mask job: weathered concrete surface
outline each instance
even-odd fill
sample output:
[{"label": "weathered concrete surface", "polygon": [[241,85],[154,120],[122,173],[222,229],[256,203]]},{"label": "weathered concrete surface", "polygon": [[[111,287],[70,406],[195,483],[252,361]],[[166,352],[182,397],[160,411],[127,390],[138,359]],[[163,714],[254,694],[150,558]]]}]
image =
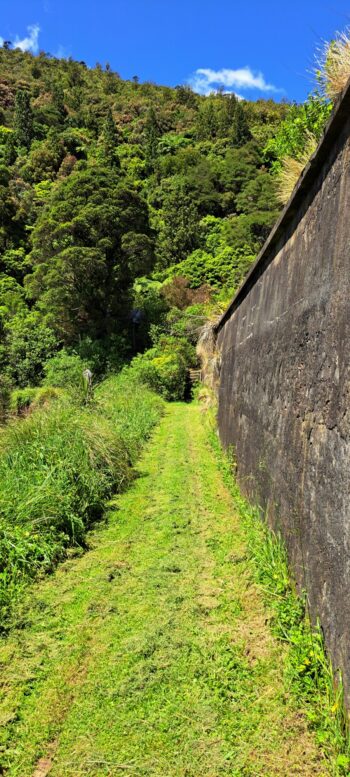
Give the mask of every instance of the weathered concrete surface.
[{"label": "weathered concrete surface", "polygon": [[313,617],[319,616],[334,666],[343,670],[348,702],[350,697],[350,283],[350,92],[348,87],[328,128],[325,138],[241,290],[218,325],[218,342],[222,350],[222,365],[219,398],[219,430],[224,446],[234,444],[237,456],[239,481],[246,494],[261,505],[274,527],[282,531],[298,583],[307,590]]}]

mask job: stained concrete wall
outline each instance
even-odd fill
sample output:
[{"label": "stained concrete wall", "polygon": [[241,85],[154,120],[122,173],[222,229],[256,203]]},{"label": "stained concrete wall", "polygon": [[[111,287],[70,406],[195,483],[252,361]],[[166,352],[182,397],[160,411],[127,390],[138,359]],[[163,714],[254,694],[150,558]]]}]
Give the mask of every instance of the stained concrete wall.
[{"label": "stained concrete wall", "polygon": [[239,480],[245,493],[265,510],[272,525],[282,531],[298,584],[307,590],[313,617],[319,616],[334,666],[343,669],[348,701],[350,697],[350,127],[350,90],[348,86],[329,124],[322,142],[245,282],[218,325],[216,334],[223,354],[219,395],[219,431],[224,446],[235,445]]}]

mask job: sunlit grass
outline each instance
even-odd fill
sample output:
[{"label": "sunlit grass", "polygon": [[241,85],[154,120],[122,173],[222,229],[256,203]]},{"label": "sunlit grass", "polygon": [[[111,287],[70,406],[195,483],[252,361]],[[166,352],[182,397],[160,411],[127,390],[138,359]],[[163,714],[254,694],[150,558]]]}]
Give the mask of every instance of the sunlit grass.
[{"label": "sunlit grass", "polygon": [[267,777],[283,777],[287,774],[326,777],[331,773],[307,728],[305,716],[290,692],[284,673],[286,646],[269,631],[270,610],[265,608],[255,579],[256,563],[248,548],[236,504],[225,485],[219,460],[211,448],[202,410],[196,405],[171,405],[138,464],[139,476],[128,490],[117,498],[108,522],[90,535],[90,551],[66,564],[32,590],[24,608],[21,626],[0,643],[0,659],[6,698],[2,705],[4,725],[2,764],[8,777],[29,777],[52,756],[52,777],[104,777],[120,773],[158,777],[211,777],[215,775]]},{"label": "sunlit grass", "polygon": [[337,33],[334,39],[329,43],[325,43],[317,57],[316,77],[321,86],[326,97],[332,100],[336,100],[339,96],[346,86],[350,77],[350,29],[346,28],[343,32]]},{"label": "sunlit grass", "polygon": [[277,183],[277,190],[280,201],[284,204],[288,201],[304,169],[317,147],[317,139],[310,131],[305,138],[305,145],[303,150],[297,158],[289,157],[285,157],[282,161],[282,167],[278,174]]},{"label": "sunlit grass", "polygon": [[69,546],[84,547],[86,532],[94,522],[102,517],[106,499],[125,488],[133,478],[133,466],[147,437],[162,413],[163,401],[146,388],[129,383],[127,373],[122,376],[112,376],[100,386],[93,401],[85,407],[64,396],[45,407],[39,408],[22,419],[13,420],[0,430],[0,626],[5,627],[14,604],[29,580],[39,573],[51,571],[60,559],[64,557]]},{"label": "sunlit grass", "polygon": [[317,741],[327,758],[332,775],[349,775],[350,761],[350,739],[343,695],[342,675],[333,672],[332,665],[326,653],[321,630],[318,624],[312,626],[308,610],[306,592],[299,596],[289,569],[286,549],[281,536],[273,532],[262,518],[261,511],[244,498],[235,479],[235,458],[232,451],[225,455],[221,450],[212,424],[211,442],[217,453],[225,480],[240,514],[250,556],[254,562],[255,577],[262,592],[267,607],[271,614],[270,626],[274,635],[288,647],[285,669],[286,679],[300,707],[304,709],[311,729],[315,731]]}]

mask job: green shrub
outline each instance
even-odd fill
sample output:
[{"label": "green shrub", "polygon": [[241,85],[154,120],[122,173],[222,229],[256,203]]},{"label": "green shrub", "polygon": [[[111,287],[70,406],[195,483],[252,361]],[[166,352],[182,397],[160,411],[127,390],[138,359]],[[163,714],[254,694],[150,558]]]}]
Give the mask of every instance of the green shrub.
[{"label": "green shrub", "polygon": [[43,387],[29,387],[22,389],[17,389],[12,392],[10,397],[9,406],[10,413],[19,415],[29,409],[34,410],[47,405],[52,401],[62,397],[62,392],[54,387],[47,386]]},{"label": "green shrub", "polygon": [[43,384],[46,386],[51,386],[69,389],[82,390],[83,384],[83,371],[87,365],[77,354],[70,354],[63,348],[59,353],[48,360],[44,366],[44,376]]},{"label": "green shrub", "polygon": [[152,348],[134,358],[128,369],[135,379],[151,388],[168,401],[184,399],[186,390],[188,368],[195,362],[195,350],[185,338],[178,338],[165,335],[161,335],[157,344]]},{"label": "green shrub", "polygon": [[11,382],[9,378],[5,375],[0,375],[0,423],[5,419],[9,407],[11,395]]},{"label": "green shrub", "polygon": [[57,347],[57,339],[51,328],[42,319],[38,310],[25,311],[20,310],[5,323],[6,365],[6,371],[13,383],[21,387],[38,384],[43,377],[43,365],[46,361],[55,351]]}]

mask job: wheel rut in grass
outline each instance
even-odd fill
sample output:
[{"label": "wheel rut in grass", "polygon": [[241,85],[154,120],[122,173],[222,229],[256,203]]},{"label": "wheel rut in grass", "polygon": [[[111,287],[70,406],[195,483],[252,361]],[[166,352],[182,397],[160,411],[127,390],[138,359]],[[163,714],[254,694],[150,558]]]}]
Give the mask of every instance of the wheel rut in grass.
[{"label": "wheel rut in grass", "polygon": [[22,625],[0,644],[2,737],[0,761],[4,775],[20,777],[48,774],[52,777],[75,777],[125,774],[158,777],[218,777],[222,775],[329,775],[301,710],[297,710],[284,679],[285,648],[272,637],[260,593],[253,581],[252,561],[247,557],[244,534],[210,443],[201,411],[196,405],[171,405],[140,461],[138,477],[130,490],[118,498],[111,508],[107,525],[91,535],[91,549],[82,557],[65,563],[54,575],[31,591]]}]

